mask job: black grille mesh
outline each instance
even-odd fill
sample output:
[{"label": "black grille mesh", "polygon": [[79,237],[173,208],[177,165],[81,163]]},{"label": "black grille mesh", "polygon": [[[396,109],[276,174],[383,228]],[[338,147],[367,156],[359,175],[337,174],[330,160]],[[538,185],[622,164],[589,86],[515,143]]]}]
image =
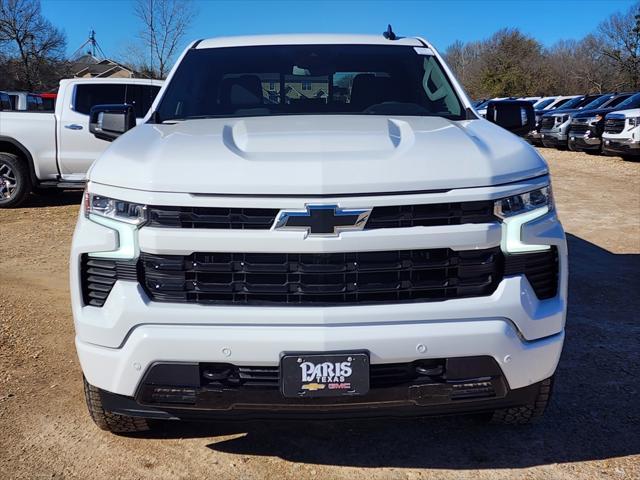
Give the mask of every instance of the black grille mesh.
[{"label": "black grille mesh", "polygon": [[543,252],[536,253],[516,254],[506,256],[504,276],[520,274],[525,274],[534,291],[539,299],[547,299],[556,296],[557,292],[559,279],[558,278],[559,272],[557,248],[554,245],[550,250]]},{"label": "black grille mesh", "polygon": [[99,307],[103,306],[117,280],[139,281],[152,300],[162,302],[225,304],[336,305],[367,303],[397,303],[415,301],[430,301],[491,295],[503,276],[525,274],[539,300],[551,298],[557,294],[559,269],[557,248],[553,247],[545,252],[503,255],[498,248],[458,252],[446,249],[325,254],[276,254],[198,253],[187,256],[162,256],[143,253],[139,261],[119,261],[83,255],[81,261],[81,281],[84,304]]},{"label": "black grille mesh", "polygon": [[88,257],[85,253],[81,260],[81,269],[83,300],[85,305],[101,307],[103,306],[113,286],[118,279],[123,280],[137,280],[137,261],[120,261],[109,259]]},{"label": "black grille mesh", "polygon": [[491,295],[502,277],[502,255],[498,247],[490,249],[458,252],[448,249],[312,254],[290,254],[196,253],[189,256],[170,256],[142,254],[141,281],[152,300],[170,302],[252,304],[347,304],[441,300],[452,298]]},{"label": "black grille mesh", "polygon": [[[471,223],[490,223],[498,220],[493,213],[493,201],[472,201],[451,203],[408,205],[378,207],[374,208],[364,229],[393,228],[420,226],[453,225]],[[175,228],[234,229],[258,229],[267,230],[271,228],[279,211],[275,209],[254,208],[250,209],[236,208],[149,206],[148,211],[149,220],[147,225],[152,227]]]},{"label": "black grille mesh", "polygon": [[606,119],[605,124],[604,131],[607,133],[618,134],[624,131],[625,123],[625,119]]},{"label": "black grille mesh", "polygon": [[580,135],[584,135],[585,133],[589,131],[589,125],[585,123],[572,123],[570,129],[570,134]]},{"label": "black grille mesh", "polygon": [[542,129],[551,129],[554,125],[555,121],[555,117],[543,117],[540,123]]}]

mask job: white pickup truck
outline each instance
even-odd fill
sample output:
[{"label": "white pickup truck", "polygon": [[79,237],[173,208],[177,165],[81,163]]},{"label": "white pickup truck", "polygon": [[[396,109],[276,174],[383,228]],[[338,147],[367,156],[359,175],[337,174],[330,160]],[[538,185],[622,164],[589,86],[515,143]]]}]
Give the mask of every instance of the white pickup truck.
[{"label": "white pickup truck", "polygon": [[130,105],[94,106],[89,127],[98,137],[116,139],[92,166],[73,241],[70,265],[71,298],[76,331],[76,347],[84,375],[87,405],[98,427],[117,433],[148,429],[147,419],[319,418],[466,413],[481,413],[497,422],[523,424],[543,415],[562,348],[567,300],[567,252],[564,232],[555,212],[547,163],[530,145],[500,126],[526,134],[534,121],[533,106],[527,101],[490,102],[482,120],[436,50],[422,38],[395,38],[389,31],[386,36],[336,35],[288,35],[217,38],[192,43],[181,57],[143,123],[135,127]]},{"label": "white pickup truck", "polygon": [[89,132],[88,115],[92,106],[98,104],[133,104],[136,117],[143,118],[161,87],[162,81],[143,79],[68,79],[61,81],[54,112],[30,111],[0,111],[0,207],[15,207],[24,201],[31,191],[45,192],[60,188],[83,188],[88,168],[110,143],[98,139]]}]

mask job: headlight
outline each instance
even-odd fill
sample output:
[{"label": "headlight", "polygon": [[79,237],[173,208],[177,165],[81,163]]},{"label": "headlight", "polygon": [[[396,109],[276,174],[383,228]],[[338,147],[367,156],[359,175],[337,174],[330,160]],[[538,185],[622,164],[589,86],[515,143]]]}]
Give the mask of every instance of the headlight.
[{"label": "headlight", "polygon": [[637,126],[640,126],[640,117],[631,117],[633,118],[628,118],[629,124],[630,127],[633,128]]},{"label": "headlight", "polygon": [[558,124],[564,123],[571,119],[572,118],[568,115],[562,115],[560,116],[556,116],[556,123],[560,123]]},{"label": "headlight", "polygon": [[116,220],[134,225],[141,225],[145,223],[147,218],[146,206],[144,205],[133,203],[85,192],[84,205],[84,211],[87,218],[91,215],[95,215]]},{"label": "headlight", "polygon": [[495,215],[502,219],[525,213],[543,207],[548,207],[548,211],[554,210],[551,186],[547,186],[542,188],[521,194],[497,200],[494,205],[494,211]]}]

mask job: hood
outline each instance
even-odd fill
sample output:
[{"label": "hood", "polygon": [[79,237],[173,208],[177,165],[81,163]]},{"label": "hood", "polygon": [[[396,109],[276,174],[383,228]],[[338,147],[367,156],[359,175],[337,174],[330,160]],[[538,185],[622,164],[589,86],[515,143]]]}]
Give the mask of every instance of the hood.
[{"label": "hood", "polygon": [[640,117],[640,108],[633,108],[635,109],[621,110],[614,110],[611,114],[607,115],[608,119],[614,115],[618,116],[620,118],[624,117],[625,118],[631,118]]},{"label": "hood", "polygon": [[177,121],[173,124],[142,124],[115,141],[94,164],[90,172],[90,181],[120,187],[154,191],[213,194],[284,195],[329,195],[419,191],[495,185],[529,178],[547,173],[546,163],[532,147],[505,130],[485,120],[452,121],[438,117],[397,117],[350,115],[306,115]]},{"label": "hood", "polygon": [[599,115],[603,116],[611,112],[615,111],[615,108],[601,108],[603,109],[598,109],[582,111],[573,115],[573,118],[590,118]]},{"label": "hood", "polygon": [[576,112],[580,112],[583,110],[579,109],[558,109],[556,110],[552,110],[543,114],[543,116],[558,116],[567,115],[574,116]]}]

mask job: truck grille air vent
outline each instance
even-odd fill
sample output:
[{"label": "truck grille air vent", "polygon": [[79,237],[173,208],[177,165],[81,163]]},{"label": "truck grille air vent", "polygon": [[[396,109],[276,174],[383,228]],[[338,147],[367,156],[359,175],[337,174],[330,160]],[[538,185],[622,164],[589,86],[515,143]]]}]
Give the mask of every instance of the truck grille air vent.
[{"label": "truck grille air vent", "polygon": [[[493,201],[472,201],[466,202],[375,207],[365,227],[365,230],[383,228],[395,228],[423,226],[454,225],[472,223],[487,223],[496,222],[497,218],[493,214]],[[149,219],[148,226],[170,228],[234,229],[270,230],[279,212],[279,209],[270,209],[254,208],[250,209],[236,208],[150,206],[148,210]]]},{"label": "truck grille air vent", "polygon": [[551,129],[554,125],[555,121],[555,117],[543,117],[540,123],[542,129]]},{"label": "truck grille air vent", "polygon": [[226,208],[192,207],[152,206],[148,208],[149,221],[148,225],[156,227],[191,228],[220,229],[270,229],[279,211],[278,209],[262,209]]},{"label": "truck grille air vent", "polygon": [[97,258],[92,258],[85,254],[81,260],[81,280],[84,304],[99,307],[103,306],[113,286],[118,279],[137,281],[137,262],[133,261],[117,261],[109,259]]},{"label": "truck grille air vent", "polygon": [[436,204],[407,205],[384,207],[375,207],[364,229],[395,228],[423,226],[455,225],[473,223],[490,223],[498,220],[494,215],[494,201],[477,201],[471,202]]},{"label": "truck grille air vent", "polygon": [[508,255],[505,258],[505,276],[520,274],[525,274],[534,291],[539,299],[547,299],[556,296],[558,287],[558,256],[556,247],[553,247],[546,252]]},{"label": "truck grille air vent", "polygon": [[589,131],[589,125],[582,123],[572,123],[570,129],[570,135],[583,135]]},{"label": "truck grille air vent", "polygon": [[154,301],[217,304],[252,304],[335,305],[369,303],[391,303],[421,301],[435,301],[455,298],[485,296],[492,294],[502,277],[503,256],[499,248],[458,252],[444,249],[317,254],[239,253],[197,253],[187,256],[168,256],[143,253],[141,257],[140,282]]},{"label": "truck grille air vent", "polygon": [[618,134],[623,132],[625,125],[625,119],[606,119],[604,129],[605,133]]}]

